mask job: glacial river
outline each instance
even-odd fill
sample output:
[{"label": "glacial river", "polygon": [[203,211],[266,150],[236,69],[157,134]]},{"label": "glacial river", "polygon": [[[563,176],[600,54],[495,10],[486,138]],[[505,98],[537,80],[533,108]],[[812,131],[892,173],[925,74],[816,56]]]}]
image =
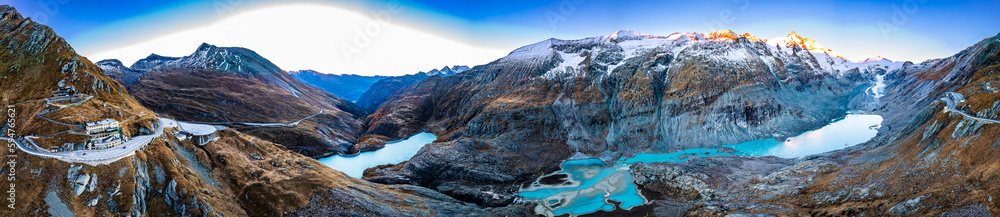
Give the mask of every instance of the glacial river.
[{"label": "glacial river", "polygon": [[418,152],[423,146],[436,140],[436,136],[430,133],[420,133],[403,140],[386,144],[384,148],[374,151],[361,153],[355,156],[347,156],[335,155],[330,157],[319,159],[320,162],[332,168],[343,172],[352,177],[361,178],[365,169],[376,166],[386,164],[396,164],[408,160]]},{"label": "glacial river", "polygon": [[557,184],[544,184],[536,182],[520,190],[519,195],[526,199],[535,201],[542,205],[535,207],[535,213],[551,216],[567,214],[576,215],[591,213],[601,210],[628,209],[649,202],[639,193],[628,168],[634,162],[677,162],[686,161],[692,157],[732,155],[751,156],[766,156],[771,155],[786,158],[799,157],[833,151],[868,141],[876,135],[881,125],[882,117],[877,115],[848,114],[844,119],[837,120],[819,129],[809,131],[782,141],[771,139],[756,140],[722,147],[734,149],[736,153],[728,153],[712,148],[699,148],[687,149],[677,152],[661,154],[642,153],[628,159],[621,159],[609,166],[597,159],[568,160],[561,165],[561,170],[538,179],[559,180]]}]

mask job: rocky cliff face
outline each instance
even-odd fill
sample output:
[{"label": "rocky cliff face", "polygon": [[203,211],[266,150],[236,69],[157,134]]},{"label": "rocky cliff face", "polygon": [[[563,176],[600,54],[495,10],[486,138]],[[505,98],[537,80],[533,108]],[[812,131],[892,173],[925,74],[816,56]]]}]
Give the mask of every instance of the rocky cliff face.
[{"label": "rocky cliff face", "polygon": [[[551,39],[517,49],[505,57],[454,76],[428,78],[399,92],[366,120],[368,129],[361,142],[387,138],[398,139],[424,130],[440,135],[438,141],[425,147],[407,163],[368,172],[365,179],[388,183],[411,183],[442,190],[442,186],[466,186],[465,192],[488,192],[499,183],[505,193],[512,192],[511,184],[522,182],[542,172],[552,172],[559,162],[572,156],[612,159],[641,152],[665,152],[685,148],[731,144],[758,139],[790,136],[824,125],[830,120],[844,115],[848,104],[890,66],[870,66],[851,63],[827,49],[821,49],[815,41],[795,35],[765,41],[749,35],[737,36],[731,32],[673,34],[665,37],[622,31],[610,35],[577,40]],[[475,201],[481,204],[493,204],[497,200]]]}]

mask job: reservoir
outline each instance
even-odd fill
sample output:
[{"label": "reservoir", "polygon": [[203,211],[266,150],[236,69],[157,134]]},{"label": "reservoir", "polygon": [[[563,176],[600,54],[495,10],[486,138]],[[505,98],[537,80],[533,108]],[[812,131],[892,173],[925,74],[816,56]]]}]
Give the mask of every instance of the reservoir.
[{"label": "reservoir", "polygon": [[335,155],[330,157],[319,159],[320,162],[332,168],[343,172],[352,177],[361,178],[365,169],[376,166],[386,164],[396,164],[408,160],[418,152],[423,146],[436,140],[436,136],[430,133],[422,132],[403,140],[386,144],[384,148],[375,151],[367,152],[363,152],[354,156],[347,156]]},{"label": "reservoir", "polygon": [[611,166],[598,159],[569,160],[560,165],[562,170],[541,177],[529,186],[520,189],[519,195],[526,199],[538,202],[540,205],[535,207],[535,213],[548,216],[589,214],[600,210],[628,209],[648,202],[639,192],[628,169],[631,164],[638,162],[677,162],[686,161],[692,157],[735,155],[746,156],[775,156],[785,158],[802,157],[841,149],[868,141],[876,135],[881,125],[882,117],[877,115],[848,114],[845,118],[833,122],[819,129],[808,131],[796,136],[779,141],[775,138],[750,141],[738,144],[721,146],[735,150],[735,153],[721,151],[716,148],[693,148],[671,153],[654,154],[650,153],[640,153],[631,158],[618,160]]}]

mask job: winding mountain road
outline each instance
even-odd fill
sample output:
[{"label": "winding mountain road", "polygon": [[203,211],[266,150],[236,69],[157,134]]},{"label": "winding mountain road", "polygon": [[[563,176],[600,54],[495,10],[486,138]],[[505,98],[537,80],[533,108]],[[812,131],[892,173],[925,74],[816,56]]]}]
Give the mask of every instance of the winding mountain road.
[{"label": "winding mountain road", "polygon": [[298,120],[298,121],[286,123],[258,123],[244,122],[240,124],[251,126],[274,127],[293,127],[297,126],[300,122],[306,119],[316,116],[320,114],[325,110],[321,109],[320,111],[315,114],[304,117]]},{"label": "winding mountain road", "polygon": [[325,110],[321,109],[320,111],[312,115],[306,116],[298,120],[293,122],[279,123],[270,123],[248,122],[212,122],[190,121],[183,121],[188,123],[203,124],[215,125],[236,124],[258,127],[294,127],[298,125],[302,121],[320,114]]},{"label": "winding mountain road", "polygon": [[[51,122],[63,125],[70,126],[75,126],[79,127],[84,125],[74,124],[69,124],[56,121],[43,116],[41,115],[47,114],[61,110],[65,108],[73,107],[84,103],[87,102],[93,98],[93,96],[87,95],[84,99],[74,103],[66,105],[61,105],[63,106],[55,105],[59,107],[58,109],[48,110],[43,111],[36,114],[36,116],[42,118]],[[47,104],[51,105],[53,104],[48,103],[48,99],[46,101]]]},{"label": "winding mountain road", "polygon": [[954,101],[957,99],[960,101],[964,101],[963,95],[958,93],[952,92],[947,92],[945,97],[944,95],[940,100],[945,101],[946,105],[944,108],[946,113],[947,112],[953,111],[967,118],[988,123],[1000,124],[1000,120],[981,118],[970,115],[963,111],[956,109],[955,107],[957,103]]},{"label": "winding mountain road", "polygon": [[62,123],[43,116],[44,114],[48,114],[62,109],[76,106],[87,102],[94,97],[87,94],[86,98],[78,102],[61,106],[57,109],[40,112],[34,115],[40,118],[57,124],[78,127],[76,128],[42,136],[25,136],[24,140],[31,144],[7,137],[0,136],[0,139],[6,140],[15,144],[18,149],[25,153],[45,158],[52,158],[71,163],[82,163],[94,166],[109,164],[125,157],[130,156],[145,147],[155,138],[159,137],[162,133],[164,127],[176,127],[176,123],[169,121],[165,121],[161,118],[159,126],[152,135],[148,135],[136,136],[117,147],[100,150],[83,150],[63,152],[50,152],[42,150],[33,143],[32,138],[42,138],[64,133],[73,133],[73,131],[84,127],[83,125]]},{"label": "winding mountain road", "polygon": [[[0,139],[15,143],[17,148],[23,152],[44,158],[51,158],[71,163],[82,163],[94,166],[110,164],[111,163],[134,154],[138,151],[145,147],[155,138],[159,137],[163,132],[163,127],[180,127],[180,122],[170,119],[160,118],[160,123],[154,134],[150,135],[136,136],[117,147],[100,150],[83,150],[63,152],[49,152],[44,150],[40,150],[31,140],[31,138],[41,138],[69,132],[83,127],[83,125],[77,125],[64,123],[53,120],[42,115],[50,113],[66,108],[76,106],[88,101],[94,97],[89,96],[79,102],[63,106],[57,109],[41,112],[35,115],[38,117],[57,124],[78,127],[76,128],[39,137],[25,137],[27,142],[25,142],[7,137],[0,136]],[[241,122],[189,122],[192,123],[225,124],[240,124],[249,126],[266,127],[295,127],[302,121],[320,114],[325,110],[322,109],[315,114],[310,115],[293,122],[281,123],[263,123]]]},{"label": "winding mountain road", "polygon": [[37,150],[35,147],[30,147],[23,142],[6,137],[0,137],[0,139],[15,143],[18,149],[25,153],[45,158],[52,158],[71,163],[82,163],[94,166],[109,164],[125,157],[130,156],[145,147],[155,138],[159,137],[162,133],[164,127],[176,127],[175,123],[171,121],[165,121],[161,118],[160,123],[154,134],[148,135],[136,136],[117,147],[100,150],[83,150],[64,152],[49,152]]}]

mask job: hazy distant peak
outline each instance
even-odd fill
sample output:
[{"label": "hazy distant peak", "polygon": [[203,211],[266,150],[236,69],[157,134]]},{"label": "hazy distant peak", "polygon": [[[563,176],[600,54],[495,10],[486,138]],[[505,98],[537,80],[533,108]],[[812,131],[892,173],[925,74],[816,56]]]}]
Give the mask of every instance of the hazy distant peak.
[{"label": "hazy distant peak", "polygon": [[859,61],[859,63],[876,62],[886,61],[887,62],[894,62],[889,59],[881,56],[874,56],[876,57],[871,57],[864,60]]},{"label": "hazy distant peak", "polygon": [[464,72],[470,69],[470,67],[462,65],[456,65],[451,67],[447,66],[446,66],[441,69],[435,69],[428,72],[426,72],[427,76],[435,76],[435,75],[444,77],[447,76],[453,75]]}]

